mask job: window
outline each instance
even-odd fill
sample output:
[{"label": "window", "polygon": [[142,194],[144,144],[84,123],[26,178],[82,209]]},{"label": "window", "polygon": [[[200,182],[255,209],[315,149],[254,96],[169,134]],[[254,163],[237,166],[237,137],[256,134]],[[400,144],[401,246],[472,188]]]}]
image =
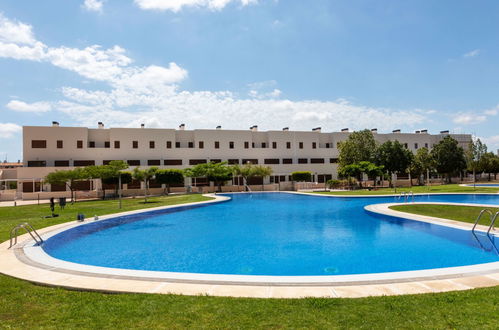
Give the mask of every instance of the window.
[{"label": "window", "polygon": [[182,160],[180,159],[168,159],[164,160],[164,165],[168,165],[172,166],[173,164],[173,166],[182,165]]},{"label": "window", "polygon": [[89,141],[88,147],[91,148],[95,148],[95,141]]},{"label": "window", "polygon": [[414,146],[415,149],[418,149],[418,143],[415,143]]},{"label": "window", "polygon": [[219,141],[215,141],[214,143],[214,147],[215,149],[219,149],[220,145]]},{"label": "window", "polygon": [[283,164],[293,164],[293,159],[291,158],[284,158],[282,161]]},{"label": "window", "polygon": [[188,142],[188,148],[194,148],[194,143],[192,142]]},{"label": "window", "polygon": [[32,140],[31,142],[32,148],[46,148],[46,140]]},{"label": "window", "polygon": [[133,166],[140,166],[140,160],[127,160],[128,165]]},{"label": "window", "polygon": [[327,148],[331,148],[331,144],[330,143],[326,143],[325,146]]},{"label": "window", "polygon": [[198,144],[199,149],[203,149],[204,147],[204,141],[199,141]]},{"label": "window", "polygon": [[150,149],[154,149],[155,147],[155,141],[150,141],[149,144]]},{"label": "window", "polygon": [[77,147],[78,149],[82,149],[83,147],[83,141],[82,140],[78,140],[77,143]]},{"label": "window", "polygon": [[148,160],[148,166],[157,166],[161,165],[161,161],[159,160]]},{"label": "window", "polygon": [[105,141],[104,145],[106,149],[107,148],[110,148],[110,141]]},{"label": "window", "polygon": [[298,160],[298,164],[306,164],[308,163],[308,159],[306,158],[299,158]]},{"label": "window", "polygon": [[54,166],[57,167],[69,167],[70,165],[69,166],[69,161],[67,160],[57,160],[54,162]]},{"label": "window", "polygon": [[175,148],[180,148],[181,146],[180,142],[175,142]]},{"label": "window", "polygon": [[303,142],[299,142],[299,148],[302,149],[303,149]]},{"label": "window", "polygon": [[46,167],[46,161],[28,161],[28,167]]},{"label": "window", "polygon": [[75,167],[80,166],[90,166],[95,165],[95,161],[93,160],[74,160],[74,165]]},{"label": "window", "polygon": [[428,143],[425,143],[425,148],[428,148]]},{"label": "window", "polygon": [[261,146],[263,147],[261,148],[266,148],[267,146],[265,142],[263,142]]},{"label": "window", "polygon": [[103,160],[103,165],[109,165],[112,160]]},{"label": "window", "polygon": [[138,149],[138,141],[133,141],[132,144],[132,148],[134,149]]},{"label": "window", "polygon": [[286,147],[287,149],[291,149],[291,142],[286,142]]},{"label": "window", "polygon": [[338,163],[338,158],[330,158],[329,161],[329,163]]},{"label": "window", "polygon": [[317,146],[316,142],[313,142],[312,144],[312,148],[315,149],[317,148]]},{"label": "window", "polygon": [[249,148],[249,143],[250,142],[246,141],[244,143],[244,148],[247,149]]},{"label": "window", "polygon": [[239,159],[228,159],[228,164],[231,165],[239,164]]},{"label": "window", "polygon": [[166,147],[167,149],[171,149],[172,147],[172,141],[167,141],[166,143]]},{"label": "window", "polygon": [[63,141],[61,140],[57,140],[57,147],[58,149],[62,149],[63,147]]},{"label": "window", "polygon": [[189,165],[195,165],[200,164],[207,163],[207,160],[205,159],[190,159],[189,161]]},{"label": "window", "polygon": [[254,164],[258,164],[258,159],[243,159],[242,162],[242,164],[248,164],[246,163]]},{"label": "window", "polygon": [[232,141],[229,142],[229,147],[230,149],[234,149],[234,142]]},{"label": "window", "polygon": [[114,147],[115,149],[119,149],[120,147],[120,141],[114,141]]},{"label": "window", "polygon": [[404,143],[404,148],[408,149],[408,143]]},{"label": "window", "polygon": [[210,162],[213,163],[220,163],[223,161],[220,159],[211,159]]},{"label": "window", "polygon": [[272,142],[272,148],[275,149],[277,148],[277,142]]},{"label": "window", "polygon": [[252,144],[252,148],[255,148],[255,142],[252,142],[251,146]]},{"label": "window", "polygon": [[325,162],[324,158],[311,158],[310,161],[310,163],[315,164],[324,164]]},{"label": "window", "polygon": [[279,159],[264,159],[264,164],[278,164],[280,163]]}]

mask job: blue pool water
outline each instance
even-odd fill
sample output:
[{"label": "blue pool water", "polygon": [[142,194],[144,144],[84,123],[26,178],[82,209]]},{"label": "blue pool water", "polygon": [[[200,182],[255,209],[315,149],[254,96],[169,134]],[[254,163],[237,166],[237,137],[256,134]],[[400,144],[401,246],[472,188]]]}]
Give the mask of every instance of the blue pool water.
[{"label": "blue pool water", "polygon": [[[499,184],[475,184],[475,186],[480,187],[499,187]],[[473,184],[468,184],[465,186],[473,186]]]},{"label": "blue pool water", "polygon": [[[184,207],[179,211],[156,211],[91,223],[68,230],[52,237],[44,243],[43,249],[53,257],[77,263],[117,268],[194,273],[261,275],[338,275],[416,270],[467,265],[499,261],[491,241],[483,233],[475,237],[471,232],[426,223],[370,214],[363,209],[365,205],[377,203],[394,202],[394,197],[342,198],[319,197],[282,193],[255,193],[251,194],[233,194],[231,201],[199,207]],[[434,195],[416,197],[416,201],[482,203],[499,205],[499,196],[487,195]]]}]

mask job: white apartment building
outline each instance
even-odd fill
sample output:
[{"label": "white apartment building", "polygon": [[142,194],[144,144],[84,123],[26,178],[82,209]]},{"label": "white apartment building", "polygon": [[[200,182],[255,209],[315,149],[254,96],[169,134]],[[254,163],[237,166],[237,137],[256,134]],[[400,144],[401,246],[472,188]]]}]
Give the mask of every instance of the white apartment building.
[{"label": "white apartment building", "polygon": [[[138,167],[157,166],[161,168],[173,168],[184,169],[200,163],[226,161],[230,164],[241,164],[250,163],[271,166],[274,174],[264,183],[281,183],[290,181],[290,174],[295,171],[312,171],[314,181],[321,183],[337,176],[338,145],[350,135],[349,129],[344,129],[340,132],[322,132],[320,128],[315,128],[310,131],[292,131],[287,128],[277,131],[259,131],[256,125],[247,130],[205,129],[186,130],[183,124],[177,129],[139,128],[105,128],[103,123],[98,123],[98,128],[74,127],[62,127],[56,121],[50,126],[23,126],[23,167],[18,169],[17,176],[21,186],[17,189],[25,193],[40,191],[64,191],[65,187],[47,187],[40,183],[48,172],[82,166],[107,164],[110,160],[125,160],[131,168]],[[379,133],[373,128],[374,138],[380,143],[390,140],[397,140],[414,152],[419,148],[426,147],[430,149],[444,137],[450,134],[447,130],[437,134],[430,134],[425,130],[407,133],[396,130],[388,134]],[[451,134],[464,148],[471,140],[471,135],[463,134]],[[92,190],[96,187],[91,182],[82,184],[81,190]],[[256,179],[249,184],[263,184]],[[196,184],[204,184],[202,180]]]}]

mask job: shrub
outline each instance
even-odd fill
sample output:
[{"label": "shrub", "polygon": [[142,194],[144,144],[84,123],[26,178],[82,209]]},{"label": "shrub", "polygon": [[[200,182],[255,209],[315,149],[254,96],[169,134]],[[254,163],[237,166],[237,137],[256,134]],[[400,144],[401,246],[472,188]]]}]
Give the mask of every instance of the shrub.
[{"label": "shrub", "polygon": [[299,171],[291,173],[291,177],[293,181],[302,182],[310,182],[312,178],[312,173],[308,171]]},{"label": "shrub", "polygon": [[336,189],[340,187],[341,187],[342,182],[339,180],[331,179],[326,182],[326,185],[331,189]]}]

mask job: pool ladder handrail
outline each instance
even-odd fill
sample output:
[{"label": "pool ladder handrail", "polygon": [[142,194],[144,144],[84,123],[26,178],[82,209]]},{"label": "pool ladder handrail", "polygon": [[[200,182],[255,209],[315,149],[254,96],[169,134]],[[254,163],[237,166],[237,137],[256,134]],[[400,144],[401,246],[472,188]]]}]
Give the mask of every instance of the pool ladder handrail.
[{"label": "pool ladder handrail", "polygon": [[477,217],[473,226],[472,231],[473,232],[478,224],[479,221],[485,213],[488,213],[489,214],[490,224],[488,228],[487,235],[489,235],[490,231],[494,228],[495,222],[497,218],[499,215],[499,211],[494,214],[493,213],[490,209],[482,209]]},{"label": "pool ladder handrail", "polygon": [[413,191],[409,191],[411,192],[403,192],[399,195],[397,196],[397,200],[404,198],[404,202],[407,203],[409,202],[409,196],[411,196],[411,202],[414,202],[414,195]]},{"label": "pool ladder handrail", "polygon": [[17,240],[18,234],[19,229],[24,229],[32,238],[37,244],[41,244],[44,242],[40,235],[37,232],[28,222],[24,222],[14,227],[10,232],[10,244],[9,249],[13,247],[13,246],[17,244]]}]

